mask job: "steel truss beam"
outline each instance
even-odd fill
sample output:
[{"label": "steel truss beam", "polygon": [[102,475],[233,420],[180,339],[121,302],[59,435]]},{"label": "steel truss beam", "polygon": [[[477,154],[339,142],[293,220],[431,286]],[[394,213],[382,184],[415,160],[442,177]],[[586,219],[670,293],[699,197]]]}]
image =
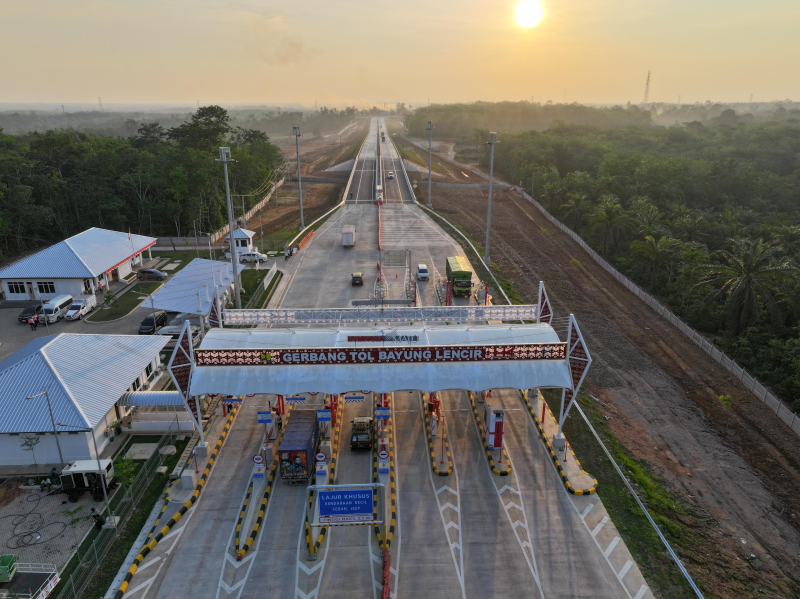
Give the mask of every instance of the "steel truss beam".
[{"label": "steel truss beam", "polygon": [[536,305],[504,305],[502,306],[454,306],[393,308],[373,307],[334,309],[302,309],[224,310],[223,317],[226,325],[280,325],[325,324],[364,324],[379,322],[471,322],[504,321],[536,321]]}]

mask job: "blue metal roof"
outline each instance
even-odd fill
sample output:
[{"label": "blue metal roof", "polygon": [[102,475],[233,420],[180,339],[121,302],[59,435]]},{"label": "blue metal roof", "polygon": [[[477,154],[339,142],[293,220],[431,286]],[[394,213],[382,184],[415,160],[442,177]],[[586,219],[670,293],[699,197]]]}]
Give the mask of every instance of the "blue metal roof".
[{"label": "blue metal roof", "polygon": [[185,406],[184,399],[179,391],[137,391],[124,393],[118,405],[129,407],[158,406]]},{"label": "blue metal roof", "polygon": [[179,271],[162,287],[153,294],[153,306],[157,309],[193,314],[209,315],[215,284],[220,297],[233,283],[232,266],[230,262],[217,261],[195,258],[189,264]]},{"label": "blue metal roof", "polygon": [[[236,228],[234,232],[234,239],[250,239],[255,236],[255,232],[253,231],[240,228]],[[231,234],[227,234],[225,239],[229,239]]]},{"label": "blue metal roof", "polygon": [[25,398],[47,390],[55,421],[79,428],[95,427],[169,340],[166,336],[87,335],[62,333],[58,336],[36,339],[0,363],[0,433],[35,432],[53,431],[45,395],[29,401]]},{"label": "blue metal roof", "polygon": [[103,274],[156,242],[155,238],[132,234],[130,240],[127,233],[97,228],[91,228],[81,233],[25,258],[0,271],[0,279],[25,279],[36,278],[41,279],[90,278]]}]

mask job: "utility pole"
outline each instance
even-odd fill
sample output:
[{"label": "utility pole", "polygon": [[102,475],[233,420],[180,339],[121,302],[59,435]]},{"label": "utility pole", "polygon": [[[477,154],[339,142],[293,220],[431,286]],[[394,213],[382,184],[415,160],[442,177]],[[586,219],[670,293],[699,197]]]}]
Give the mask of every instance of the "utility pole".
[{"label": "utility pole", "polygon": [[650,77],[650,71],[648,71],[645,88],[643,102],[645,104],[649,102]]},{"label": "utility pole", "polygon": [[428,121],[428,126],[426,130],[429,131],[429,169],[428,192],[428,207],[431,208],[432,206],[431,198],[432,178],[432,130],[434,129],[432,121]]},{"label": "utility pole", "polygon": [[234,281],[235,299],[235,305],[237,309],[241,309],[241,290],[238,273],[238,258],[236,250],[236,242],[234,236],[235,231],[228,176],[227,162],[236,162],[231,155],[230,148],[226,147],[220,147],[219,152],[220,158],[215,160],[223,163],[229,226],[229,234],[232,268]]},{"label": "utility pole", "polygon": [[493,182],[493,164],[494,146],[497,142],[497,132],[489,132],[489,141],[484,143],[490,146],[490,168],[489,179],[488,202],[487,213],[486,236],[484,261],[487,267],[490,268],[490,237],[491,217]]},{"label": "utility pole", "polygon": [[243,215],[242,220],[242,228],[246,227],[247,222],[246,221],[245,204],[245,200],[244,199],[245,197],[242,193],[241,197],[242,205],[242,211]]},{"label": "utility pole", "polygon": [[299,138],[301,135],[299,126],[293,126],[293,134],[296,139],[297,170],[300,214],[300,228],[301,232],[305,228],[304,224],[303,209],[302,192],[301,173],[299,155]]}]

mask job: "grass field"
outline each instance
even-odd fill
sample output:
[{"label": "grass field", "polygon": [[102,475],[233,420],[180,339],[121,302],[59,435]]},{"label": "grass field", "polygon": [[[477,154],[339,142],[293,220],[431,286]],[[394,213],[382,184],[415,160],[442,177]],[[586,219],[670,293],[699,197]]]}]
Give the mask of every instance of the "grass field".
[{"label": "grass field", "polygon": [[[190,250],[168,251],[154,252],[152,257],[165,258],[170,259],[170,262],[162,265],[159,269],[169,275],[178,272],[195,258],[209,259],[209,253],[207,248],[204,250]],[[163,270],[164,266],[174,263],[176,260],[180,260],[180,264],[173,270]],[[219,257],[219,253],[213,245],[212,250],[215,254],[215,258]]]},{"label": "grass field", "polygon": [[115,320],[126,316],[142,303],[143,299],[141,295],[150,295],[164,284],[160,282],[136,282],[126,292],[121,295],[107,307],[103,306],[98,306],[91,315],[86,317],[86,320],[94,322],[101,322]]}]

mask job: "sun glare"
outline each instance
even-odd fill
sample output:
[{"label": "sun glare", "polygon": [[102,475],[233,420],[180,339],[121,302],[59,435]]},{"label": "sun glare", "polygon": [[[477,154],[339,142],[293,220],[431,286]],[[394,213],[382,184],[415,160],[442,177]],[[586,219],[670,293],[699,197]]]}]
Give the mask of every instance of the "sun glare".
[{"label": "sun glare", "polygon": [[538,25],[544,16],[542,3],[538,0],[521,0],[516,7],[516,21],[518,26],[525,28],[530,28]]}]

